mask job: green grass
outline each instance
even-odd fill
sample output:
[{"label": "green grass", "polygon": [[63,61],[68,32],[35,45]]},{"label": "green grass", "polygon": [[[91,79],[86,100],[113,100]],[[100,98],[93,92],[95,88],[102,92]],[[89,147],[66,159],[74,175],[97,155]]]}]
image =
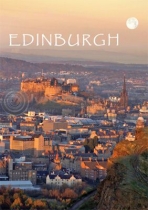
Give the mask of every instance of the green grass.
[{"label": "green grass", "polygon": [[125,172],[124,179],[121,183],[121,185],[120,185],[123,190],[133,191],[137,191],[136,192],[144,197],[148,196],[148,186],[141,180],[140,175],[135,174],[135,170],[132,165],[131,162],[135,160],[131,157],[133,156],[128,156],[124,158],[121,158],[123,159],[119,161],[119,162],[125,166],[126,168]]}]

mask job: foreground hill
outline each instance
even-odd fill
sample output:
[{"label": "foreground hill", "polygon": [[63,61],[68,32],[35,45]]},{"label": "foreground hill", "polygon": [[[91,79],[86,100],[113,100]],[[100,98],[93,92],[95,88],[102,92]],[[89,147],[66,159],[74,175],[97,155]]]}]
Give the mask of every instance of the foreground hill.
[{"label": "foreground hill", "polygon": [[125,140],[120,142],[115,148],[112,156],[109,161],[108,172],[106,179],[99,185],[95,199],[97,202],[97,210],[137,210],[148,209],[148,178],[148,128],[146,128],[141,130],[137,130],[136,136],[136,140],[134,142],[130,142]]}]

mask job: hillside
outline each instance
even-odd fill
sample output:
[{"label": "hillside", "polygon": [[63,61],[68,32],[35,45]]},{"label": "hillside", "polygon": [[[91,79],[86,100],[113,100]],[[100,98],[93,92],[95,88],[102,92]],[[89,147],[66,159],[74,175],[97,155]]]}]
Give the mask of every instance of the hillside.
[{"label": "hillside", "polygon": [[136,139],[133,143],[125,140],[121,141],[115,148],[112,156],[109,161],[108,167],[108,171],[106,179],[100,184],[97,190],[97,194],[95,196],[95,200],[97,203],[97,210],[137,210],[148,209],[148,199],[147,201],[148,193],[148,152],[148,128],[137,131],[136,135]]},{"label": "hillside", "polygon": [[75,71],[79,72],[91,70],[91,72],[97,73],[96,72],[96,71],[101,74],[103,73],[101,72],[108,74],[108,72],[123,74],[123,72],[127,74],[127,75],[134,72],[137,76],[141,76],[141,71],[143,72],[147,72],[147,65],[143,65],[141,64],[137,65],[133,64],[112,63],[102,62],[96,61],[98,62],[86,61],[88,62],[82,61],[84,60],[78,62],[74,61],[59,61],[57,60],[53,61],[47,60],[49,61],[44,61],[42,62],[38,60],[38,62],[31,61],[25,60],[25,57],[12,59],[14,58],[12,58],[6,57],[0,57],[0,74],[2,74],[6,76],[14,76],[19,75],[20,72],[27,72],[28,74],[32,73],[40,72],[44,69],[44,73],[49,72],[56,72],[56,73],[61,71],[70,71],[75,72]]},{"label": "hillside", "polygon": [[6,76],[20,75],[19,74],[19,72],[27,72],[28,74],[33,73],[31,74],[38,72],[42,72],[43,69],[44,71],[45,72],[58,72],[62,70],[63,71],[82,71],[85,69],[84,67],[79,65],[75,65],[56,63],[37,63],[29,62],[22,60],[12,59],[10,58],[0,57],[0,73],[2,73]]}]

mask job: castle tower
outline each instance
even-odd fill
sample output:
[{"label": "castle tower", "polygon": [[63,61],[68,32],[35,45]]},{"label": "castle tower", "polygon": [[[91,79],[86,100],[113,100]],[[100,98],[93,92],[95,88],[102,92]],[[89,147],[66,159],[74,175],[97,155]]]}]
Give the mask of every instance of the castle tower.
[{"label": "castle tower", "polygon": [[120,98],[120,106],[124,108],[125,110],[127,108],[128,104],[128,94],[126,88],[125,75],[124,76],[124,80],[123,87]]}]

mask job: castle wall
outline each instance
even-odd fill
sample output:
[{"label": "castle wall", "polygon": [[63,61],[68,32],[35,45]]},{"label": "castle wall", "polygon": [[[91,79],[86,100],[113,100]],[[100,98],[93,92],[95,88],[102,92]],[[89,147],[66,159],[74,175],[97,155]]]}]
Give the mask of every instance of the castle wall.
[{"label": "castle wall", "polygon": [[[62,87],[57,84],[59,83],[55,81],[52,85],[52,82],[48,80],[47,81],[37,80],[27,80],[22,82],[21,83],[21,91],[29,93],[42,93],[47,97],[58,95],[62,93]],[[80,91],[79,90],[79,86],[77,85],[72,85],[71,87],[71,91],[76,92]],[[74,96],[73,97],[74,99]]]},{"label": "castle wall", "polygon": [[63,89],[59,86],[48,86],[50,87],[46,87],[45,92],[45,96],[47,97],[56,95],[61,94],[62,90]]},{"label": "castle wall", "polygon": [[21,90],[25,92],[29,92],[27,91],[32,92],[37,92],[35,93],[40,92],[45,92],[45,89],[49,86],[49,82],[36,83],[34,82],[22,82],[21,85]]}]

